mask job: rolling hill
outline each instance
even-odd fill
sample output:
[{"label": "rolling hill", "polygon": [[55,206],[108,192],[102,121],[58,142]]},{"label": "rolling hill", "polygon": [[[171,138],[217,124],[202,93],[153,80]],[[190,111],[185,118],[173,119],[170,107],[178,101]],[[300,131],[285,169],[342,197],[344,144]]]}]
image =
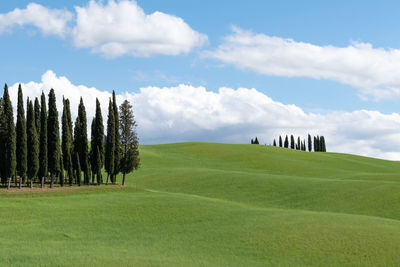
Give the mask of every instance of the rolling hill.
[{"label": "rolling hill", "polygon": [[0,265],[39,265],[160,266],[258,266],[277,265],[281,266],[396,265],[400,260],[400,163],[338,153],[311,153],[261,145],[237,145],[202,143],[179,143],[175,144],[141,146],[141,169],[127,177],[127,186],[123,188],[112,186],[86,187],[40,192],[8,192],[4,189],[0,191]]}]

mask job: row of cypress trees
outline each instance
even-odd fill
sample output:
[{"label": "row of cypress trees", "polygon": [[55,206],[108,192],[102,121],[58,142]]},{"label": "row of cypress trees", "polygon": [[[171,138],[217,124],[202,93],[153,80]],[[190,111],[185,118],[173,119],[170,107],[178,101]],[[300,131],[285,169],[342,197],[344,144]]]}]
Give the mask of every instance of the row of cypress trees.
[{"label": "row of cypress trees", "polygon": [[[125,183],[125,174],[137,169],[139,164],[138,141],[135,130],[136,123],[134,119],[132,107],[126,99],[120,107],[121,115],[120,118],[114,90],[109,102],[107,128],[107,137],[104,136],[104,129],[100,103],[96,97],[96,112],[91,125],[91,141],[89,145],[87,134],[87,122],[85,106],[81,97],[74,129],[72,123],[69,100],[63,98],[63,106],[61,126],[61,139],[54,88],[49,91],[48,102],[46,106],[46,97],[43,91],[40,100],[36,97],[34,102],[28,98],[26,103],[27,111],[25,115],[23,96],[21,84],[18,88],[17,120],[14,126],[13,109],[6,83],[3,96],[0,100],[0,152],[0,169],[1,183],[10,187],[12,178],[20,187],[27,182],[32,187],[34,182],[40,183],[42,188],[48,181],[52,188],[57,181],[63,187],[65,183],[81,185],[83,172],[83,184],[88,185],[92,183],[101,184],[103,180],[101,171],[104,165],[107,173],[107,182],[116,183],[117,174],[121,172],[124,174],[122,183]],[[125,143],[120,143],[120,129],[123,136]]]},{"label": "row of cypress trees", "polygon": [[[283,147],[288,148],[304,151],[306,151],[307,149],[306,145],[306,141],[305,139],[301,140],[299,136],[296,143],[295,139],[293,135],[290,136],[290,141],[289,143],[289,138],[287,134],[283,142],[282,136],[279,136],[279,147]],[[308,135],[308,151],[311,152],[313,151],[313,145],[314,147],[314,152],[326,152],[326,147],[325,140],[324,136],[314,136],[312,140],[310,133]],[[278,145],[275,138],[273,141],[273,146],[278,146]]]}]

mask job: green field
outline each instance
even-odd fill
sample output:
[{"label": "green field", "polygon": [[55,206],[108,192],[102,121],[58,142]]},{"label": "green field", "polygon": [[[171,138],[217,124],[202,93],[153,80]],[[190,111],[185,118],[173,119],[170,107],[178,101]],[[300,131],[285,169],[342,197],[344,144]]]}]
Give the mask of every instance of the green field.
[{"label": "green field", "polygon": [[141,169],[127,177],[127,186],[123,188],[114,186],[68,188],[63,190],[24,192],[0,190],[0,265],[97,266],[299,266],[305,265],[328,266],[377,266],[398,265],[400,261],[400,163],[337,153],[311,153],[260,145],[232,145],[201,143],[181,143],[177,144],[141,146]]}]

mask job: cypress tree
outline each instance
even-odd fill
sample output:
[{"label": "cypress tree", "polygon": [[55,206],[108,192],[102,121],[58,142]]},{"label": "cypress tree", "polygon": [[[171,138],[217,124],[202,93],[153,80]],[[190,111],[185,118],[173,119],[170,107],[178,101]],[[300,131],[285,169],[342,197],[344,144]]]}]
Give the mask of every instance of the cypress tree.
[{"label": "cypress tree", "polygon": [[79,160],[81,169],[84,173],[84,184],[89,185],[89,164],[88,160],[89,154],[88,150],[87,127],[87,123],[86,112],[84,104],[81,97],[80,102],[78,109],[78,116],[76,120],[75,126],[74,137],[74,146],[75,152],[79,153]]},{"label": "cypress tree", "polygon": [[312,135],[308,134],[308,151],[311,152],[312,152],[312,141],[311,136]]},{"label": "cypress tree", "polygon": [[259,144],[258,138],[256,137],[254,141],[254,144]]},{"label": "cypress tree", "polygon": [[314,135],[313,140],[314,148],[314,152],[317,152],[318,147],[317,146],[317,139]]},{"label": "cypress tree", "polygon": [[66,111],[66,117],[70,134],[71,136],[71,154],[71,158],[72,156],[73,142],[72,138],[73,132],[73,126],[71,116],[70,106],[70,102],[69,99],[65,99]]},{"label": "cypress tree", "polygon": [[288,136],[286,135],[284,143],[284,147],[286,148],[290,147],[289,146]]},{"label": "cypress tree", "polygon": [[[51,89],[48,96],[48,108],[49,108],[47,121],[48,149],[48,169],[51,174],[51,187],[53,187],[55,175],[56,176],[60,173],[60,147],[59,128],[58,113],[56,105],[56,97],[53,89]],[[42,119],[43,121],[43,116]]]},{"label": "cypress tree", "polygon": [[318,152],[321,152],[321,147],[320,136],[317,136],[317,142]]},{"label": "cypress tree", "polygon": [[92,184],[94,184],[95,176],[97,172],[97,168],[96,170],[97,164],[97,156],[95,151],[93,150],[96,150],[95,137],[94,138],[95,132],[95,116],[92,120],[91,127],[91,143],[89,155],[91,165],[92,173]]},{"label": "cypress tree", "polygon": [[315,152],[319,152],[321,151],[320,144],[320,138],[318,135],[316,138],[315,136],[314,143],[314,150]]},{"label": "cypress tree", "polygon": [[298,137],[297,144],[297,150],[301,150],[301,144],[300,137]]},{"label": "cypress tree", "polygon": [[119,168],[120,160],[121,148],[120,143],[119,122],[118,106],[116,100],[115,92],[113,89],[112,98],[112,102],[113,106],[114,116],[115,124],[114,122],[115,131],[114,142],[115,140],[114,155],[114,174],[112,177],[112,181],[115,185],[116,181],[117,175],[120,171]]},{"label": "cypress tree", "polygon": [[274,146],[276,147],[277,146],[276,141],[274,138],[273,145]]},{"label": "cypress tree", "polygon": [[283,145],[282,138],[283,137],[279,136],[279,147],[282,147]]},{"label": "cypress tree", "polygon": [[320,144],[321,152],[326,152],[326,149],[325,140],[324,136],[321,136],[320,139]]},{"label": "cypress tree", "polygon": [[63,101],[62,125],[62,147],[63,161],[63,165],[66,171],[67,176],[69,179],[70,184],[72,184],[72,180],[74,175],[72,170],[73,168],[72,163],[72,159],[71,155],[72,151],[72,133],[71,131],[69,122],[70,118],[68,118],[68,112],[70,116],[69,107],[70,106],[66,103],[69,103],[68,99]]},{"label": "cypress tree", "polygon": [[115,125],[114,112],[111,100],[110,99],[109,104],[108,112],[107,129],[106,146],[105,149],[105,169],[108,175],[107,176],[107,182],[106,182],[108,185],[109,177],[113,175],[114,171],[114,167],[115,145]]},{"label": "cypress tree", "polygon": [[[5,126],[4,111],[3,99],[4,98],[0,97],[0,151],[4,151],[5,149],[5,140],[4,142],[5,134]],[[0,153],[0,170],[1,182],[4,186],[5,185],[7,180],[4,174],[4,168],[5,168],[4,164],[5,160],[4,157],[4,153]]]},{"label": "cypress tree", "polygon": [[40,125],[40,135],[39,156],[39,177],[42,181],[42,186],[44,183],[45,177],[47,177],[48,173],[48,153],[47,148],[48,150],[47,133],[47,114],[46,101],[44,92],[42,92],[41,99]]},{"label": "cypress tree", "polygon": [[93,180],[95,174],[101,177],[97,177],[97,181],[102,181],[101,170],[103,166],[104,158],[104,128],[102,115],[100,103],[96,97],[96,113],[92,123],[92,141],[91,158],[92,174]]},{"label": "cypress tree", "polygon": [[136,132],[136,123],[133,112],[132,106],[127,99],[120,105],[120,121],[121,143],[123,148],[121,160],[121,170],[123,174],[122,186],[125,182],[126,173],[129,173],[135,169],[139,168],[139,161],[138,140]]},{"label": "cypress tree", "polygon": [[251,144],[254,144],[254,142],[252,138],[251,140]]},{"label": "cypress tree", "polygon": [[294,137],[292,134],[290,138],[291,138],[290,141],[291,139],[290,148],[293,149],[295,148],[295,142]]},{"label": "cypress tree", "polygon": [[3,115],[1,119],[2,123],[2,141],[3,145],[2,158],[2,167],[3,182],[5,183],[8,177],[8,183],[10,187],[11,177],[15,175],[16,167],[16,132],[14,123],[13,110],[11,101],[9,96],[7,83],[5,84],[2,103],[3,105]]},{"label": "cypress tree", "polygon": [[34,108],[34,112],[35,126],[37,131],[37,135],[40,140],[41,121],[40,123],[41,108],[39,103],[39,99],[36,97],[35,96]]},{"label": "cypress tree", "polygon": [[[17,163],[16,168],[20,181],[22,178],[22,183],[25,183],[25,177],[27,170],[27,140],[26,125],[24,105],[22,90],[21,84],[19,84],[18,91],[17,111],[16,134],[16,157]],[[21,185],[21,180],[20,183]]]},{"label": "cypress tree", "polygon": [[29,101],[27,109],[27,137],[28,159],[27,157],[28,163],[27,165],[28,169],[28,177],[32,186],[33,181],[37,175],[39,168],[39,139],[36,127],[35,112],[33,106],[32,101]]}]

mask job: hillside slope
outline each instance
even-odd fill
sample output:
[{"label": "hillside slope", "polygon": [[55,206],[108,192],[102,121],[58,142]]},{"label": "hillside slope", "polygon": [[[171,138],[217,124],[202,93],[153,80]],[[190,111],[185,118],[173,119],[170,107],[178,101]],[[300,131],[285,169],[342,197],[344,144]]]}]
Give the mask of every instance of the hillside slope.
[{"label": "hillside slope", "polygon": [[374,216],[393,219],[400,219],[400,163],[345,154],[329,153],[312,153],[261,145],[236,145],[201,143],[181,143],[164,145],[146,146],[141,150],[142,160],[142,168],[129,183],[137,183],[137,187],[172,192],[191,194],[227,200],[250,205],[256,207],[282,208],[343,213]]},{"label": "hillside slope", "polygon": [[376,266],[397,265],[400,261],[400,174],[400,163],[349,155],[328,153],[310,153],[265,146],[198,143],[182,143],[176,144],[141,146],[141,169],[127,176],[126,188],[111,186],[70,188],[32,192],[0,190],[0,266],[24,266],[29,265],[52,266]]}]

